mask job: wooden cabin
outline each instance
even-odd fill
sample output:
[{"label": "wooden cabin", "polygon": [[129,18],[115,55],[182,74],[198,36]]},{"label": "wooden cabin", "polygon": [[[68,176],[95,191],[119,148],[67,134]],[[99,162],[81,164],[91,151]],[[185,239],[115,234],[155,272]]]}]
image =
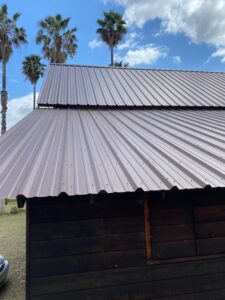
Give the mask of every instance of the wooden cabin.
[{"label": "wooden cabin", "polygon": [[145,193],[141,192],[112,195],[100,195],[91,199],[87,196],[72,197],[62,196],[56,198],[28,199],[27,204],[27,269],[27,291],[28,299],[37,300],[86,299],[90,300],[101,299],[177,299],[181,300],[192,299],[224,299],[225,293],[225,189],[212,189],[210,190],[172,191],[165,193]]},{"label": "wooden cabin", "polygon": [[39,107],[0,138],[0,197],[16,197],[20,208],[26,203],[27,213],[27,259],[26,300],[32,300],[184,300],[225,300],[225,77],[225,73],[149,70],[79,66],[52,64],[49,68],[38,101]]}]

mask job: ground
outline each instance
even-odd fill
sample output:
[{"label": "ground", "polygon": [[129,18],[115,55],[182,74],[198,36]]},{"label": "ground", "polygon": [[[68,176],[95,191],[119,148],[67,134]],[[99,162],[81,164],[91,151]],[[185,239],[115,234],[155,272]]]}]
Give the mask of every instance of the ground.
[{"label": "ground", "polygon": [[0,216],[0,254],[10,261],[10,269],[7,282],[0,290],[0,300],[25,300],[25,211],[20,211],[16,213],[10,213],[13,207],[16,207],[16,201],[10,201],[6,207],[6,213]]}]

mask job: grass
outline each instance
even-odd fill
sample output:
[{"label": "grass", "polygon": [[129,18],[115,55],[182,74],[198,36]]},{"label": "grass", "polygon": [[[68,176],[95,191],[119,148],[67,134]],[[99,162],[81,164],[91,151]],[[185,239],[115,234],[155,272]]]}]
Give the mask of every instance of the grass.
[{"label": "grass", "polygon": [[16,201],[10,201],[6,206],[6,210],[5,214],[0,215],[0,254],[10,261],[10,269],[7,282],[0,290],[0,300],[25,300],[25,210],[18,210],[17,213],[10,213],[13,207],[16,207]]},{"label": "grass", "polygon": [[5,204],[5,213],[10,213],[11,209],[16,208],[17,208],[18,211],[18,212],[25,211],[24,207],[23,209],[18,209],[17,207],[17,203],[16,200],[9,200],[7,204],[6,206]]}]

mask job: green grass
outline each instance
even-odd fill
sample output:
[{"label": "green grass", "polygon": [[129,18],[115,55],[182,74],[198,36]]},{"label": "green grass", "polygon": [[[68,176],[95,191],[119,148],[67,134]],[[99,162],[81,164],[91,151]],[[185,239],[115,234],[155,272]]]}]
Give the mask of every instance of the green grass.
[{"label": "green grass", "polygon": [[11,214],[10,212],[12,208],[17,206],[16,201],[10,201],[6,206],[6,210],[5,214],[0,215],[0,254],[10,261],[10,270],[8,278],[7,284],[0,289],[0,300],[25,300],[25,231],[25,210],[20,210],[15,214]]},{"label": "green grass", "polygon": [[[17,201],[15,200],[9,200],[7,204],[5,206],[5,213],[10,213],[11,209],[15,207],[16,209],[17,207]],[[18,211],[25,211],[24,207],[23,209],[18,209]]]}]

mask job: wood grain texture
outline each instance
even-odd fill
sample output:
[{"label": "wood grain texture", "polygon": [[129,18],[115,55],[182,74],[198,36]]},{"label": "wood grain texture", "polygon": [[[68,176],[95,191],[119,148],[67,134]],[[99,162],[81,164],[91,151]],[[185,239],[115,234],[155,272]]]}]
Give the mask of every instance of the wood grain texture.
[{"label": "wood grain texture", "polygon": [[162,297],[160,298],[171,296],[182,295],[190,293],[194,293],[205,292],[212,290],[219,289],[225,289],[225,272],[220,274],[212,275],[206,275],[199,277],[191,276],[193,277],[180,278],[176,278],[165,280],[132,284],[128,284],[114,287],[110,287],[97,289],[90,289],[83,291],[68,291],[63,294],[58,293],[41,296],[34,296],[30,299],[36,300],[38,299],[45,300],[62,300],[62,295],[65,299],[70,300],[74,299],[97,300],[104,300],[108,299],[110,300],[114,299],[118,300],[125,299],[152,299]]},{"label": "wood grain texture", "polygon": [[37,241],[31,242],[30,248],[31,250],[31,258],[48,258],[64,256],[79,255],[89,254],[102,252],[121,251],[127,251],[137,249],[143,249],[145,246],[145,234],[142,232],[137,232],[131,233],[122,234],[120,233],[100,236],[76,238],[69,239],[63,238],[55,240],[43,241]]},{"label": "wood grain texture", "polygon": [[147,266],[139,267],[120,268],[101,271],[62,275],[33,278],[31,287],[32,295],[42,295],[48,293],[64,292],[68,290],[83,290],[92,289],[129,284],[147,282],[166,280],[171,277],[176,278],[182,278],[194,276],[200,276],[208,274],[215,274],[224,272],[225,268],[225,258],[223,259],[216,259],[199,262],[200,261],[191,261],[169,264],[162,264],[155,267],[151,267]]},{"label": "wood grain texture", "polygon": [[[39,204],[36,198],[34,205],[30,202],[31,207],[29,244],[30,258],[29,272],[30,276],[30,300],[57,300],[61,299],[92,300],[166,300],[197,300],[225,299],[225,258],[209,255],[224,252],[225,236],[225,215],[223,207],[225,203],[225,197],[220,193],[215,195],[211,192],[182,193],[174,191],[168,194],[164,194],[163,198],[157,194],[151,194],[151,207],[149,212],[150,230],[148,237],[151,241],[151,257],[157,260],[157,264],[148,265],[146,257],[146,244],[145,209],[140,200],[143,199],[143,193],[136,198],[111,198],[107,201],[102,197],[100,202],[89,203],[87,196],[83,201],[71,203],[71,198],[65,197],[61,203],[58,198],[53,208],[52,199],[42,199]],[[198,254],[195,247],[195,236]]]}]

